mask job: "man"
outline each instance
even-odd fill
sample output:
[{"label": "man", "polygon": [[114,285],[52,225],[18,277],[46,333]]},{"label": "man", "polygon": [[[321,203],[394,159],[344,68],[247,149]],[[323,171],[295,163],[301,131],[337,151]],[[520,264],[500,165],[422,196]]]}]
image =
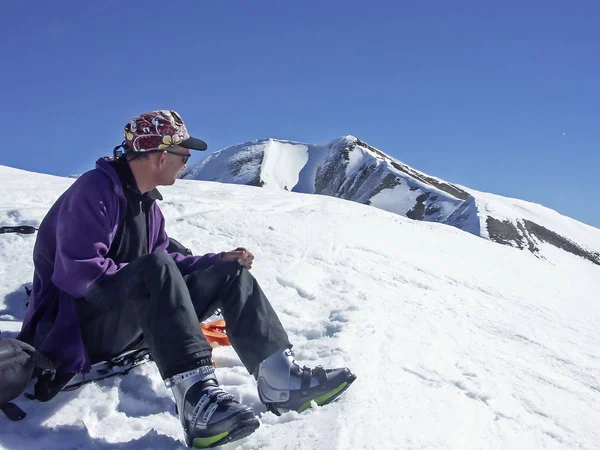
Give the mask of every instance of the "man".
[{"label": "man", "polygon": [[[220,307],[226,321],[229,340],[247,369],[257,380],[259,398],[271,411],[304,410],[314,401],[321,406],[338,397],[356,378],[348,369],[301,368],[294,360],[288,337],[270,303],[250,272],[255,257],[246,249],[240,248],[227,252],[190,256],[167,252],[168,240],[163,216],[156,202],[161,196],[155,187],[173,184],[189,159],[191,150],[206,150],[206,143],[189,135],[181,118],[176,112],[163,110],[146,113],[132,119],[124,128],[125,140],[114,152],[115,158],[99,158],[95,169],[84,174],[59,198],[41,223],[34,251],[35,273],[31,300],[19,338],[33,345],[56,364],[57,378],[64,385],[74,374],[88,371],[92,363],[112,358],[127,350],[147,348],[168,387],[172,389],[188,446],[204,448],[243,438],[260,426],[253,409],[240,403],[219,387],[211,362],[211,348],[201,331],[198,323]],[[124,154],[118,157],[117,150],[124,147]]]}]

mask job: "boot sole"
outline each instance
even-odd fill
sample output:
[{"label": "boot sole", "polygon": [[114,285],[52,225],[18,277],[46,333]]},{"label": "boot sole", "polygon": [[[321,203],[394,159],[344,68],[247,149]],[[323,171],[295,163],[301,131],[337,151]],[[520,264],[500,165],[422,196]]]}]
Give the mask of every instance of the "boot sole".
[{"label": "boot sole", "polygon": [[235,427],[231,430],[218,435],[206,438],[193,438],[191,447],[196,448],[210,448],[220,446],[224,444],[245,438],[254,432],[261,425],[256,417],[255,417],[238,422]]}]

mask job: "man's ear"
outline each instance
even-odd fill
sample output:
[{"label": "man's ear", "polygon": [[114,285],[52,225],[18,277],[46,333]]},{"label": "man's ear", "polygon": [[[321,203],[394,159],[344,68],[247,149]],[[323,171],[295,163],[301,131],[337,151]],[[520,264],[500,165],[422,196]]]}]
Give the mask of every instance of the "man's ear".
[{"label": "man's ear", "polygon": [[168,152],[164,151],[157,154],[159,155],[157,159],[158,168],[161,169],[165,166],[166,163],[167,153]]}]

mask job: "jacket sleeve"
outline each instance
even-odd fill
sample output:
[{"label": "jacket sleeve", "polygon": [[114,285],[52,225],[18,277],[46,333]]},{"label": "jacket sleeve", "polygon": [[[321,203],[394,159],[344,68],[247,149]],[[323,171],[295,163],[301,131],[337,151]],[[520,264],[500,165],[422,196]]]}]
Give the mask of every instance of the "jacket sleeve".
[{"label": "jacket sleeve", "polygon": [[102,276],[114,274],[127,263],[117,264],[111,259],[106,257],[113,239],[119,215],[118,197],[114,193],[110,180],[83,176],[66,193],[58,215],[56,229],[56,248],[52,281],[58,288],[76,298],[81,298]]},{"label": "jacket sleeve", "polygon": [[[203,270],[218,263],[221,259],[221,253],[217,254],[213,253],[208,253],[201,256],[185,256],[178,253],[170,253],[169,255],[173,258],[182,274],[185,275],[189,274],[197,270]],[[153,252],[158,252],[167,253],[167,248],[169,243],[169,239],[166,233],[164,217],[156,204],[154,204],[154,220],[159,223],[158,238],[154,247]]]}]

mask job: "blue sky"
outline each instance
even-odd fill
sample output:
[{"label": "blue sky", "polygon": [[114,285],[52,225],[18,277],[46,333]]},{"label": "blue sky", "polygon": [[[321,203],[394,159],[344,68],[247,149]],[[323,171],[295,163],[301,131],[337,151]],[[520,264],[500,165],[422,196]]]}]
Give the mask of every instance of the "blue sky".
[{"label": "blue sky", "polygon": [[[115,0],[98,2],[64,1],[42,2],[5,2],[0,19],[0,47],[2,102],[0,113],[4,148],[0,153],[0,164],[59,175],[82,173],[122,140],[122,126],[135,114],[154,109],[175,109],[182,115],[191,133],[209,142],[209,152],[248,140],[271,137],[321,144],[350,133],[421,171],[476,189],[536,202],[600,228],[600,174],[600,3],[593,1],[425,1],[421,2],[375,1],[226,1],[124,2]],[[204,154],[196,153],[190,163],[198,162]]]}]

